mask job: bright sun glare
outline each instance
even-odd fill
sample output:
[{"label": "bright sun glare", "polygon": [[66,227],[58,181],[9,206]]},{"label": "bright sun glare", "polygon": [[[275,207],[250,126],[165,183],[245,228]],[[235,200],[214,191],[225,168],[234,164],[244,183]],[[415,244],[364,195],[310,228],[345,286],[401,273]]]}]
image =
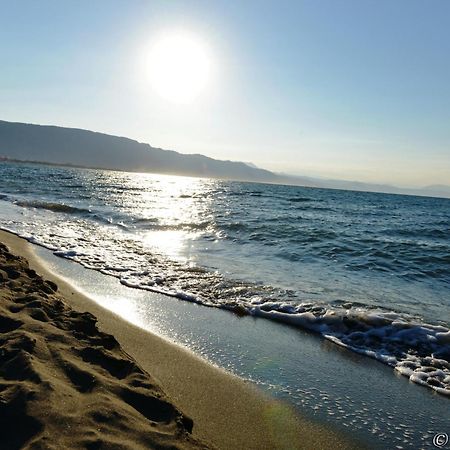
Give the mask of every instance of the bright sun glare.
[{"label": "bright sun glare", "polygon": [[194,36],[183,33],[165,34],[155,41],[150,51],[149,60],[149,72],[151,85],[156,92],[164,98],[175,103],[188,103],[194,100],[204,88],[208,81],[210,70],[210,59],[205,45]]}]

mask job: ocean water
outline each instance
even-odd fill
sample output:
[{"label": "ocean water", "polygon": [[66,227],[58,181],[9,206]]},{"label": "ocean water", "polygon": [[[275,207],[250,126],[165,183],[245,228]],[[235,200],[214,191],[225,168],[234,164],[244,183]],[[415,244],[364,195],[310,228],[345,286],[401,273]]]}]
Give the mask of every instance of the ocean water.
[{"label": "ocean water", "polygon": [[337,352],[343,347],[392,367],[395,372],[444,396],[450,396],[450,199],[444,199],[344,191],[166,176],[7,163],[0,163],[0,226],[53,251],[55,255],[76,261],[86,267],[118,278],[123,285],[162,294],[209,307],[229,310],[240,316],[251,316],[322,335]]}]

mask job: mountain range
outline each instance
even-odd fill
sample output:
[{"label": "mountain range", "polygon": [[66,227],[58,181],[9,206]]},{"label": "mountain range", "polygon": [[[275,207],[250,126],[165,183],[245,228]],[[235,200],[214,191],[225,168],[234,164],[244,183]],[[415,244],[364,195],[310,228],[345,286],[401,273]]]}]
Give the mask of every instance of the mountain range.
[{"label": "mountain range", "polygon": [[375,192],[446,197],[450,197],[450,186],[440,185],[429,186],[419,189],[407,189],[386,185],[337,180],[322,179],[276,173],[256,167],[253,163],[218,160],[199,154],[183,154],[175,151],[158,148],[128,138],[110,135],[81,129],[0,121],[0,159],[34,162],[40,162],[53,164],[127,171],[156,173],[260,182]]}]

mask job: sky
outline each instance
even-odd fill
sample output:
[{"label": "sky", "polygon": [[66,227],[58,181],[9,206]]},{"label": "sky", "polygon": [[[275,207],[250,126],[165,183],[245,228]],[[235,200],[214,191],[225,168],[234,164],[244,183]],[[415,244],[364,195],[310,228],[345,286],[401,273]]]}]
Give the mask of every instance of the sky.
[{"label": "sky", "polygon": [[[245,161],[277,172],[318,177],[393,184],[408,187],[450,183],[450,0],[297,0],[289,1],[241,0],[178,1],[126,0],[0,0],[0,120],[76,127],[129,137],[154,146],[186,153],[201,153],[214,158]],[[178,35],[194,36],[208,58],[208,78],[196,97],[188,102],[178,103],[161,96],[152,83],[150,60],[153,46],[164,36]]]}]

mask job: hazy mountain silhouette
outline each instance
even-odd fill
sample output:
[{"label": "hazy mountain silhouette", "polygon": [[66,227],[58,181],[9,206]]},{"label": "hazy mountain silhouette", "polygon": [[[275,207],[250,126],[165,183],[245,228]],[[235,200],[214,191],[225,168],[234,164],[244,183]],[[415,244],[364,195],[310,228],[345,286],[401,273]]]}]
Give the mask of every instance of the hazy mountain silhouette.
[{"label": "hazy mountain silhouette", "polygon": [[198,154],[182,154],[175,151],[160,149],[131,139],[80,129],[0,121],[0,157],[17,160],[95,168],[129,171],[169,174],[285,184],[351,190],[445,197],[450,197],[450,186],[429,186],[422,189],[405,189],[387,185],[365,183],[354,181],[330,180],[280,174],[259,168],[251,163],[218,160]]},{"label": "hazy mountain silhouette", "polygon": [[25,161],[33,161],[117,170],[147,172],[193,176],[268,182],[282,182],[281,177],[269,171],[250,166],[241,162],[223,161],[217,160],[198,154],[189,155],[153,147],[127,138],[114,136],[85,130],[52,126],[46,126],[0,121],[0,156]]}]

